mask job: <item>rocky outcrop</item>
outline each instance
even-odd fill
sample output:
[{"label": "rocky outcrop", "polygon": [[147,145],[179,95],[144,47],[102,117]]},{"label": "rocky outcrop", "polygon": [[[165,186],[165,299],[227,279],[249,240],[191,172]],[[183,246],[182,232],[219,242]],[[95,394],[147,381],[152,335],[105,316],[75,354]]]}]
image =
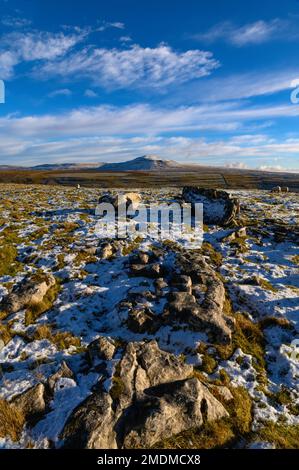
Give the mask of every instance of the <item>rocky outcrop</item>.
[{"label": "rocky outcrop", "polygon": [[26,278],[21,282],[15,286],[11,292],[4,298],[1,304],[1,309],[8,313],[15,313],[25,308],[39,304],[43,299],[47,293],[50,288],[55,285],[56,281],[53,275],[44,273],[43,275],[38,276],[34,276],[30,279]]},{"label": "rocky outcrop", "polygon": [[224,407],[197,378],[192,377],[193,370],[192,366],[185,364],[178,358],[165,351],[160,350],[156,341],[129,343],[116,369],[112,382],[112,387],[109,392],[102,390],[93,394],[74,410],[67,422],[61,436],[64,441],[64,447],[71,448],[112,448],[149,447],[160,440],[170,437],[184,430],[195,427],[199,427],[206,421],[212,421],[228,415]]},{"label": "rocky outcrop", "polygon": [[207,264],[202,255],[194,251],[182,251],[177,256],[177,267],[184,273],[184,277],[175,273],[174,280],[174,284],[180,291],[173,291],[168,294],[168,303],[164,311],[163,316],[165,321],[181,322],[190,325],[194,330],[204,331],[212,336],[214,341],[226,344],[230,342],[234,324],[233,318],[225,314],[224,310],[225,302],[225,289],[223,283],[212,268]]},{"label": "rocky outcrop", "polygon": [[46,404],[44,396],[45,394],[45,388],[43,384],[40,383],[28,389],[24,392],[13,398],[12,403],[14,405],[21,411],[27,421],[31,421],[44,412],[46,408]]},{"label": "rocky outcrop", "polygon": [[193,204],[196,203],[203,203],[203,223],[209,225],[217,225],[224,226],[228,225],[234,221],[239,212],[240,206],[238,199],[232,197],[226,192],[221,190],[201,188],[197,187],[188,186],[183,188],[182,198],[185,202]]}]

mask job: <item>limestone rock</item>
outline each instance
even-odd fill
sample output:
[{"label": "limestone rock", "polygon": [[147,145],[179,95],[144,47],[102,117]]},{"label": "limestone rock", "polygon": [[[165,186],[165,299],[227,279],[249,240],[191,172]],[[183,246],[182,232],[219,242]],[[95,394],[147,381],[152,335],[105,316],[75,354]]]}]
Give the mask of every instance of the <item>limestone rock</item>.
[{"label": "limestone rock", "polygon": [[99,360],[110,360],[113,358],[116,348],[114,342],[111,338],[102,336],[91,342],[88,346],[88,355],[91,363],[93,364]]},{"label": "limestone rock", "polygon": [[48,378],[47,383],[48,389],[52,395],[54,392],[56,383],[59,379],[64,378],[68,378],[73,379],[74,375],[71,369],[70,369],[65,361],[62,361],[57,371],[52,375]]},{"label": "limestone rock", "polygon": [[180,358],[160,349],[156,341],[149,342],[133,342],[128,344],[118,365],[114,376],[112,380],[113,386],[109,393],[103,389],[94,393],[76,408],[68,419],[61,436],[65,448],[85,448],[104,449],[125,448],[134,446],[147,448],[162,439],[170,437],[182,431],[195,427],[200,427],[205,421],[216,420],[228,414],[221,404],[197,378],[191,378],[193,369],[191,365],[185,364]]},{"label": "limestone rock", "polygon": [[30,278],[26,278],[21,282],[15,286],[11,292],[3,299],[1,307],[3,310],[9,313],[15,313],[27,307],[39,304],[47,293],[50,288],[55,285],[56,281],[53,275],[44,273],[44,274],[35,279],[35,277]]},{"label": "limestone rock", "polygon": [[15,406],[21,410],[27,421],[33,419],[37,416],[41,414],[45,411],[46,405],[44,397],[45,392],[45,388],[43,384],[40,383],[30,388],[24,392],[13,398],[12,402]]},{"label": "limestone rock", "polygon": [[220,190],[188,186],[183,188],[182,197],[185,202],[193,204],[196,203],[203,203],[203,222],[208,225],[217,225],[224,226],[230,224],[235,219],[239,212],[240,208],[239,202],[236,198],[232,198],[227,192]]},{"label": "limestone rock", "polygon": [[156,263],[152,264],[145,265],[141,264],[135,264],[131,265],[131,274],[132,274],[136,276],[141,276],[145,277],[154,278],[160,277],[161,268],[160,264]]},{"label": "limestone rock", "polygon": [[149,447],[166,437],[175,435],[185,430],[196,427],[200,427],[205,421],[212,421],[228,415],[222,404],[216,400],[206,387],[196,378],[192,378],[185,380],[163,385],[146,391],[146,397],[138,402],[128,415],[127,424],[123,446],[126,448],[137,447]]}]

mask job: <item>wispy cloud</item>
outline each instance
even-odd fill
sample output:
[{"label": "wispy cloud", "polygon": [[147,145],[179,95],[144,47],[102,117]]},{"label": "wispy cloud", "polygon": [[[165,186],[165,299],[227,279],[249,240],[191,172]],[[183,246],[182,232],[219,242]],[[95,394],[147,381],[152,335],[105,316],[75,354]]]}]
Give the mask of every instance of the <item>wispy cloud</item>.
[{"label": "wispy cloud", "polygon": [[174,83],[178,84],[209,75],[215,69],[220,65],[211,52],[199,50],[189,50],[185,52],[177,52],[168,46],[161,44],[155,48],[143,47],[135,45],[127,49],[88,48],[75,52],[60,60],[50,61],[35,69],[35,74],[40,77],[58,76],[72,78],[77,77],[90,79],[95,84],[109,89],[135,87],[149,87],[160,88]]},{"label": "wispy cloud", "polygon": [[89,98],[96,98],[98,95],[94,90],[90,89],[86,89],[84,93],[85,96]]},{"label": "wispy cloud", "polygon": [[7,16],[3,16],[0,21],[2,25],[3,25],[10,28],[22,28],[30,26],[32,23],[32,21],[26,18],[12,16],[10,15],[5,15]]},{"label": "wispy cloud", "polygon": [[84,32],[70,34],[45,32],[34,30],[27,32],[13,32],[3,35],[0,42],[0,75],[2,79],[7,79],[12,78],[14,71],[14,67],[21,62],[32,62],[42,60],[49,61],[60,57],[67,53],[71,48],[86,37]]},{"label": "wispy cloud", "polygon": [[70,89],[66,88],[61,88],[63,89],[59,89],[55,90],[48,94],[49,97],[52,98],[59,96],[70,96],[72,95],[72,91]]},{"label": "wispy cloud", "polygon": [[217,24],[204,33],[199,33],[194,35],[193,38],[205,42],[212,43],[216,41],[223,40],[237,47],[241,47],[249,45],[260,44],[268,41],[274,38],[290,37],[292,31],[289,21],[276,18],[268,21],[260,20],[240,26],[236,26],[232,22],[228,21]]}]

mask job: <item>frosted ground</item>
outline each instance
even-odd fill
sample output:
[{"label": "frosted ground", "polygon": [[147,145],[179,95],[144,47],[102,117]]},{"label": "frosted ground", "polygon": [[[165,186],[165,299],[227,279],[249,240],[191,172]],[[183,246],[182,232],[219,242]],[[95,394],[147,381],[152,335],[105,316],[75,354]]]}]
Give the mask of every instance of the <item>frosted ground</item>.
[{"label": "frosted ground", "polygon": [[[299,364],[296,347],[299,343],[299,265],[298,232],[299,194],[272,194],[266,191],[233,191],[242,203],[238,226],[247,227],[242,236],[231,236],[236,228],[204,227],[204,243],[200,251],[225,285],[228,313],[237,323],[230,348],[211,341],[205,331],[195,331],[183,325],[161,323],[154,332],[129,327],[126,302],[134,297],[137,307],[148,308],[158,317],[162,315],[166,302],[165,297],[155,295],[155,280],[147,276],[131,276],[129,270],[130,258],[137,252],[156,251],[169,273],[173,269],[177,252],[175,244],[150,240],[132,239],[111,243],[111,252],[98,250],[99,241],[95,230],[98,219],[93,212],[102,191],[95,189],[78,189],[56,186],[0,185],[0,242],[1,246],[0,299],[5,298],[15,285],[33,274],[52,273],[59,285],[50,305],[34,317],[25,309],[7,315],[0,312],[0,333],[4,346],[1,351],[0,398],[7,404],[34,385],[47,382],[65,360],[72,373],[72,377],[60,377],[55,384],[54,392],[42,416],[13,435],[0,435],[0,447],[53,447],[61,445],[61,433],[68,418],[76,407],[95,390],[103,375],[100,367],[90,366],[86,358],[89,344],[101,335],[113,338],[118,344],[116,354],[107,363],[103,387],[108,392],[113,386],[113,378],[124,347],[128,342],[155,339],[161,349],[174,354],[194,367],[194,373],[211,386],[221,384],[230,390],[243,390],[250,403],[250,429],[235,435],[231,445],[237,447],[284,447],[283,438],[272,437],[270,430],[274,423],[282,434],[295,433],[299,443]],[[167,188],[160,191],[141,190],[144,202],[175,200],[180,190]],[[160,445],[177,447],[177,441],[194,448],[198,443],[196,433]]]}]

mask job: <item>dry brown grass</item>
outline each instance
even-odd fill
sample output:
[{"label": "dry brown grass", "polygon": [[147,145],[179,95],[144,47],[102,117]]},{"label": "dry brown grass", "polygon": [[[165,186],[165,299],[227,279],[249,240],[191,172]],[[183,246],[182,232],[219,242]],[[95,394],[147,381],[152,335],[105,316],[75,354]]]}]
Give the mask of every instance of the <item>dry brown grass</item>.
[{"label": "dry brown grass", "polygon": [[6,400],[0,399],[0,438],[9,438],[13,441],[19,441],[20,437],[25,421],[24,415],[22,413],[18,408],[13,405],[9,404]]}]

